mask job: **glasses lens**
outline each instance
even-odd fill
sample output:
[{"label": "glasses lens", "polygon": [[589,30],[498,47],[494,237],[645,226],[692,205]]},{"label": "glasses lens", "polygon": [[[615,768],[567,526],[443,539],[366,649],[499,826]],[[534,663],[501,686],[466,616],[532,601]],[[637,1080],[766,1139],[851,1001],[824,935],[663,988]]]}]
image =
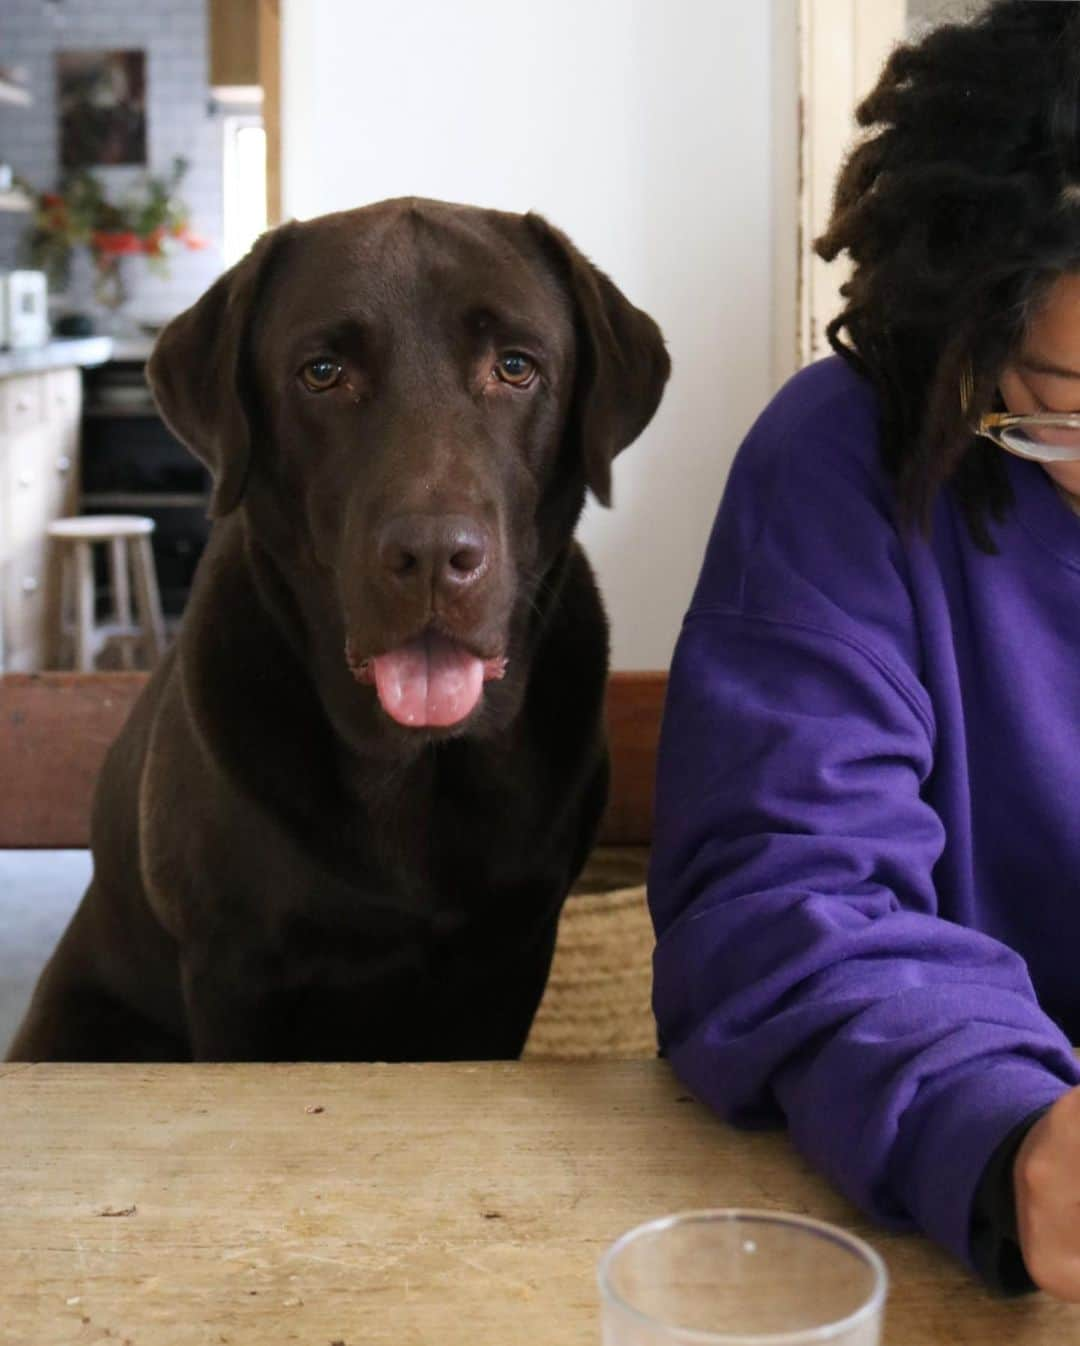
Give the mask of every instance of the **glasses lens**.
[{"label": "glasses lens", "polygon": [[1024,420],[1002,431],[1003,444],[1012,452],[1020,456],[1042,462],[1067,461],[1080,460],[1080,417],[1070,417],[1059,420],[1049,417],[1038,417]]}]

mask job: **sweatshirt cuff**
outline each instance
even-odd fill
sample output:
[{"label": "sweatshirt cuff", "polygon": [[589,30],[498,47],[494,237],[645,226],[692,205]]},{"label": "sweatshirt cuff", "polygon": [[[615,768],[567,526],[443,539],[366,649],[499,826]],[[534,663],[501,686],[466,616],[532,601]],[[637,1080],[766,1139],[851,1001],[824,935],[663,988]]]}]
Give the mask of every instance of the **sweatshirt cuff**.
[{"label": "sweatshirt cuff", "polygon": [[910,1170],[911,1211],[925,1232],[977,1272],[972,1241],[972,1214],[976,1193],[990,1160],[1005,1141],[1033,1115],[1046,1109],[1080,1080],[1080,1072],[1074,1059],[1063,1052],[1053,1067],[1025,1060],[999,1061],[983,1066],[975,1076],[967,1072],[935,1097],[924,1112]]},{"label": "sweatshirt cuff", "polygon": [[1017,1153],[1027,1134],[1048,1109],[1039,1108],[1011,1130],[994,1152],[982,1175],[972,1204],[970,1241],[971,1259],[974,1269],[989,1289],[1001,1295],[1014,1296],[1032,1292],[1037,1289],[1024,1264],[1018,1232],[1013,1167]]}]

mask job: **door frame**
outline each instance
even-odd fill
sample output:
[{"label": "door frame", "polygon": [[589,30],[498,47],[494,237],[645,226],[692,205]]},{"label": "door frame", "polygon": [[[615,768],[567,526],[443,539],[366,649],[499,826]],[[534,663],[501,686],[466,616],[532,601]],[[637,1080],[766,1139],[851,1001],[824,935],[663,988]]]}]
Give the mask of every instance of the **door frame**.
[{"label": "door frame", "polygon": [[267,221],[269,228],[281,224],[282,212],[281,183],[281,29],[280,0],[258,0],[258,65],[260,81],[263,91],[262,116],[266,139],[266,163]]},{"label": "door frame", "polygon": [[800,366],[829,353],[825,327],[841,306],[840,288],[851,270],[845,258],[826,263],[813,252],[813,241],[823,233],[830,216],[836,177],[857,136],[854,108],[874,86],[889,52],[906,35],[907,0],[798,0],[799,99],[798,256],[795,304],[796,316],[796,363]]}]

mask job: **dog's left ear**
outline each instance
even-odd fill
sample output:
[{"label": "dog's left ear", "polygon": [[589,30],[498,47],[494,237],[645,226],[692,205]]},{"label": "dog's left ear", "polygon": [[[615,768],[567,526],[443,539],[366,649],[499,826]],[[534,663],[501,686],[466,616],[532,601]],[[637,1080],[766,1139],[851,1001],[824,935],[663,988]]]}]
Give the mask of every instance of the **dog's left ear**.
[{"label": "dog's left ear", "polygon": [[294,226],[288,224],[263,235],[243,259],[219,278],[193,306],[171,321],[158,338],[147,366],[147,378],[156,402],[168,427],[210,470],[214,481],[209,512],[214,519],[233,511],[242,499],[250,462],[250,428],[245,408],[247,375],[245,350],[249,317],[272,255]]},{"label": "dog's left ear", "polygon": [[611,504],[611,465],[615,456],[637,438],[655,414],[672,367],[661,331],[650,316],[633,306],[604,273],[592,264],[563,233],[532,212],[525,217],[527,225],[556,266],[573,298],[578,342],[578,368],[570,420],[578,435],[589,487],[603,506]]}]

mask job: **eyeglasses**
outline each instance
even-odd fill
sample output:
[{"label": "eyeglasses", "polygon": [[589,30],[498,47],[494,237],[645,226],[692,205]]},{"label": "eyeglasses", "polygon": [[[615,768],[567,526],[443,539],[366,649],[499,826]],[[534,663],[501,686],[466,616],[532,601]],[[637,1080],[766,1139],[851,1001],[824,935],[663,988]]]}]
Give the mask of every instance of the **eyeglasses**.
[{"label": "eyeglasses", "polygon": [[974,434],[987,438],[1014,455],[1039,462],[1064,462],[1080,460],[1080,414],[1065,414],[1043,413],[1026,415],[1006,413],[986,413],[971,426]]},{"label": "eyeglasses", "polygon": [[[988,439],[1013,455],[1039,462],[1063,462],[1080,460],[1080,413],[1049,413],[1017,414],[1005,412],[988,412],[973,421],[970,428],[974,434]],[[973,399],[974,381],[970,370],[961,376],[961,403],[966,415]]]}]

